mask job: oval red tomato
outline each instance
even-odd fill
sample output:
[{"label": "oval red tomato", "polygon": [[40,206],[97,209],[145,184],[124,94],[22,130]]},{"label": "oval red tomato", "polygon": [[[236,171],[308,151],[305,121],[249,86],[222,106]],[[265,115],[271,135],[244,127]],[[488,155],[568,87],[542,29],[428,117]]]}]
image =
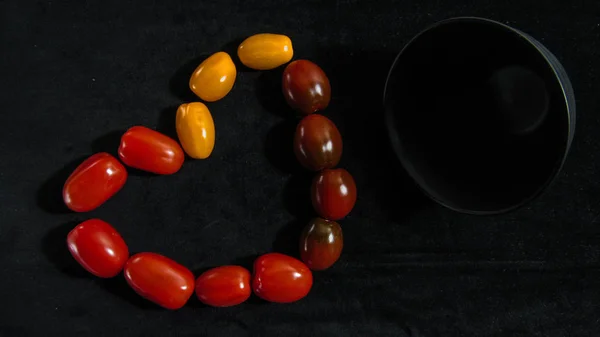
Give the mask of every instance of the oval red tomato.
[{"label": "oval red tomato", "polygon": [[128,248],[125,242],[121,236],[111,225],[100,219],[91,219],[81,223],[71,230],[67,236],[67,245],[71,254],[79,264],[89,272],[99,277],[106,278],[110,278],[115,276],[121,271],[129,256]]},{"label": "oval red tomato", "polygon": [[309,292],[312,287],[313,281],[312,271],[301,261],[290,256],[278,253],[269,253],[258,257],[254,264],[254,273],[252,283],[253,292],[259,297],[267,301],[279,303],[290,303],[304,298]]},{"label": "oval red tomato", "polygon": [[311,191],[311,198],[313,206],[317,213],[322,217],[329,220],[338,220],[345,217],[353,208],[356,202],[357,192],[355,182],[351,174],[347,170],[340,168],[335,169],[327,169],[318,173],[313,180]]},{"label": "oval red tomato", "polygon": [[68,178],[63,187],[63,200],[67,207],[73,211],[78,212],[85,212],[90,211],[98,207],[109,199],[121,189],[127,180],[128,174],[126,168],[113,156],[104,152],[93,154],[79,165]]},{"label": "oval red tomato", "polygon": [[182,166],[185,158],[183,150],[179,144],[173,139],[161,133],[143,126],[134,126],[127,130],[122,136],[118,152],[121,160],[128,166],[157,174],[162,174],[166,175],[176,173]]},{"label": "oval red tomato", "polygon": [[178,309],[184,306],[194,292],[194,276],[191,271],[182,265],[166,257],[159,254],[147,252],[143,252],[132,256],[127,262],[124,267],[124,275],[127,282],[137,294],[167,309]]},{"label": "oval red tomato", "polygon": [[208,305],[218,307],[226,307],[241,304],[249,298],[251,294],[250,282],[251,276],[248,270],[240,266],[230,265],[232,266],[222,266],[211,269],[201,274],[196,281],[196,295],[201,302]]}]

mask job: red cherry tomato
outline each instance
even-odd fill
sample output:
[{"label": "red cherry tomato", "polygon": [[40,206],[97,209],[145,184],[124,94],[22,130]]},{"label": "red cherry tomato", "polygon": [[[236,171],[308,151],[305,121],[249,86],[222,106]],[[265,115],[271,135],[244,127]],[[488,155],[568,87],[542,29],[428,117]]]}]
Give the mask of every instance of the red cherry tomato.
[{"label": "red cherry tomato", "polygon": [[184,306],[194,292],[194,276],[191,271],[182,265],[164,256],[155,253],[146,252],[139,253],[131,257],[124,266],[124,275],[127,282],[139,295],[167,309],[178,309]]},{"label": "red cherry tomato", "polygon": [[341,158],[343,148],[343,144],[341,135],[335,124],[331,120],[324,116],[319,114],[312,114],[303,118],[299,123],[296,129],[295,133],[293,146],[296,157],[301,164],[306,168],[313,171],[318,171],[327,168],[332,168],[338,164]]},{"label": "red cherry tomato", "polygon": [[129,256],[128,248],[125,242],[117,231],[109,224],[99,219],[91,219],[81,223],[69,232],[66,240],[69,251],[78,263],[89,272],[101,278],[110,278],[115,276],[121,271]]},{"label": "red cherry tomato", "polygon": [[105,202],[120,190],[126,182],[128,175],[126,168],[114,157],[107,153],[102,152],[93,155],[88,158],[79,165],[68,178],[65,183],[63,189],[63,200],[67,207],[73,211],[78,212],[85,212],[90,211],[98,207]]},{"label": "red cherry tomato", "polygon": [[304,298],[309,292],[312,287],[313,281],[312,271],[301,261],[292,257],[278,253],[269,253],[259,257],[254,264],[254,272],[252,284],[254,293],[259,297],[267,301],[278,303],[290,303]]},{"label": "red cherry tomato", "polygon": [[128,166],[157,174],[174,174],[180,169],[184,161],[184,152],[180,145],[173,139],[161,133],[143,126],[135,126],[127,130],[121,138],[120,146],[118,151],[120,159]]},{"label": "red cherry tomato", "polygon": [[196,281],[196,295],[201,302],[208,305],[218,307],[226,307],[241,304],[249,298],[251,294],[250,282],[251,276],[248,270],[239,266],[221,266],[209,270],[201,274]]},{"label": "red cherry tomato", "polygon": [[288,104],[294,109],[304,114],[310,114],[326,108],[329,104],[331,96],[331,89],[329,80],[324,72],[319,66],[312,62],[307,60],[297,60],[288,64],[284,70],[282,82],[283,94]]},{"label": "red cherry tomato", "polygon": [[357,192],[355,182],[353,178],[349,172],[341,168],[335,169],[327,169],[318,173],[312,181],[311,196],[313,206],[317,213],[322,217],[329,220],[338,220],[345,217],[353,208],[355,204],[357,196]]}]

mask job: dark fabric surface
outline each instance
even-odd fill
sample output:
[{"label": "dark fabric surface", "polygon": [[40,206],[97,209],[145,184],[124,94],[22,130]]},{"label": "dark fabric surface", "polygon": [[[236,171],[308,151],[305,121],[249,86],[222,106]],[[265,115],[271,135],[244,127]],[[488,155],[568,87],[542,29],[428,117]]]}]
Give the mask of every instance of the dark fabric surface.
[{"label": "dark fabric surface", "polygon": [[[600,4],[596,1],[370,1],[29,1],[0,1],[0,69],[1,79],[0,186],[1,336],[179,336],[183,335],[264,336],[548,336],[600,336],[600,180],[597,173],[600,136],[598,58],[600,35]],[[286,306],[266,303],[254,298],[236,307],[221,309],[205,307],[194,297],[179,311],[163,310],[135,295],[121,276],[108,280],[92,278],[75,263],[66,250],[65,234],[79,222],[96,216],[116,226],[133,252],[160,252],[199,273],[209,267],[233,263],[249,267],[257,255],[276,250],[297,256],[298,233],[313,214],[307,193],[311,176],[297,166],[290,143],[297,120],[281,98],[280,71],[256,72],[241,68],[234,88],[226,98],[209,105],[217,130],[216,147],[209,160],[187,160],[178,175],[158,177],[133,171],[123,190],[101,207],[83,215],[65,211],[60,192],[66,177],[84,158],[98,151],[116,152],[120,134],[131,125],[144,125],[174,136],[174,114],[178,105],[195,99],[186,86],[190,73],[205,56],[222,49],[234,54],[241,39],[258,32],[284,33],[292,37],[296,58],[308,58],[322,66],[332,82],[332,105],[323,113],[336,122],[346,143],[341,165],[355,175],[359,199],[350,216],[341,221],[346,244],[341,258],[330,270],[314,273],[315,285],[307,298]],[[381,109],[383,81],[394,56],[413,35],[440,19],[465,15],[481,16],[507,23],[537,38],[555,54],[570,74],[578,104],[577,131],[569,158],[559,179],[544,195],[526,207],[504,216],[481,217],[461,215],[437,206],[417,192],[400,169],[385,140]]]}]

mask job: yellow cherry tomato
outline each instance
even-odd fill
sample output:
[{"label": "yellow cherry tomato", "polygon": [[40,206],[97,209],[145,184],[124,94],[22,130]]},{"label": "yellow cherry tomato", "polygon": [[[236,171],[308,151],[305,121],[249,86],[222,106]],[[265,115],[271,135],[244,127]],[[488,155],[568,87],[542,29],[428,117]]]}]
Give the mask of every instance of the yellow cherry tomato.
[{"label": "yellow cherry tomato", "polygon": [[212,153],[215,143],[215,128],[212,116],[206,105],[200,102],[192,102],[194,103],[181,104],[177,110],[176,119],[176,130],[183,149],[189,156],[195,159],[205,159]]},{"label": "yellow cherry tomato", "polygon": [[189,85],[191,90],[199,97],[203,100],[209,102],[217,101],[227,95],[233,87],[236,77],[236,68],[234,63],[230,56],[225,52],[220,51],[212,55],[202,62],[195,70],[190,79]]},{"label": "yellow cherry tomato", "polygon": [[261,33],[249,37],[242,42],[238,48],[238,56],[242,64],[252,69],[259,70],[266,70],[273,69],[290,61],[293,56],[293,49],[291,40],[288,36],[277,34],[265,33]]}]

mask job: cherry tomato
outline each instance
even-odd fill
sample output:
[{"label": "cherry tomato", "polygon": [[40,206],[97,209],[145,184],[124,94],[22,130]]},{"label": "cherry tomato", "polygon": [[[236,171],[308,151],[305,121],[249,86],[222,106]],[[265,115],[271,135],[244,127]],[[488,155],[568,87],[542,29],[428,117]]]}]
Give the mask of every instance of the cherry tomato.
[{"label": "cherry tomato", "polygon": [[300,252],[301,258],[311,270],[324,270],[332,266],[339,258],[341,254],[343,246],[343,236],[341,227],[337,222],[319,218],[313,218],[306,226],[301,234],[300,243]]},{"label": "cherry tomato", "polygon": [[288,64],[284,70],[282,84],[284,97],[289,105],[294,109],[304,114],[310,114],[324,109],[329,105],[331,94],[331,89],[329,80],[324,72],[319,66],[312,62],[307,60],[297,60]]},{"label": "cherry tomato", "polygon": [[317,213],[322,217],[329,220],[338,220],[344,217],[351,211],[355,204],[357,196],[357,192],[355,182],[353,178],[349,172],[341,168],[335,169],[327,169],[318,173],[312,181],[311,196],[313,206]]},{"label": "cherry tomato", "polygon": [[241,304],[249,298],[251,294],[250,282],[251,276],[248,270],[240,266],[222,266],[211,269],[201,274],[196,281],[196,295],[201,302],[208,305],[218,307],[226,307]]},{"label": "cherry tomato", "polygon": [[143,126],[135,126],[127,130],[121,138],[120,146],[118,151],[120,159],[128,166],[142,170],[158,174],[172,174],[177,172],[183,164],[185,156],[182,148],[175,140],[161,133]]},{"label": "cherry tomato", "polygon": [[70,252],[76,261],[89,272],[101,278],[110,278],[115,276],[121,271],[129,256],[128,248],[125,242],[120,235],[111,225],[100,219],[90,219],[81,223],[71,230],[67,236],[67,245]]},{"label": "cherry tomato", "polygon": [[126,168],[114,157],[107,153],[102,152],[93,155],[88,158],[79,165],[68,178],[65,183],[63,189],[63,200],[67,207],[73,211],[78,212],[85,212],[90,211],[98,207],[105,202],[120,190],[126,182],[128,175]]},{"label": "cherry tomato", "polygon": [[127,282],[139,295],[167,309],[178,309],[184,306],[194,292],[194,276],[191,271],[182,265],[166,257],[159,254],[147,252],[143,252],[132,256],[126,263],[124,267],[124,275]]},{"label": "cherry tomato", "polygon": [[312,287],[313,281],[312,271],[301,261],[290,256],[278,253],[269,253],[258,257],[254,264],[254,272],[252,284],[253,292],[259,297],[267,301],[279,303],[290,303],[304,298],[309,292]]},{"label": "cherry tomato", "polygon": [[175,121],[177,134],[181,145],[184,151],[191,157],[197,159],[204,159],[210,156],[215,146],[215,128],[214,121],[210,112],[205,104],[200,102],[185,103],[180,105],[177,111]]},{"label": "cherry tomato", "polygon": [[261,70],[268,70],[276,68],[288,62],[292,59],[294,53],[291,39],[287,36],[281,34],[265,33],[258,33],[247,38],[239,45],[237,51],[238,57],[242,64],[252,69]]},{"label": "cherry tomato", "polygon": [[234,85],[237,74],[235,64],[227,52],[219,51],[210,56],[199,65],[193,73],[190,79],[189,84],[190,89],[200,98],[208,102],[213,102],[222,99],[230,92]]},{"label": "cherry tomato", "polygon": [[336,126],[331,120],[324,116],[319,114],[312,114],[303,118],[299,123],[296,129],[294,139],[294,152],[299,162],[306,168],[313,171],[318,171],[327,168],[333,168],[338,164],[341,158],[343,148],[343,144],[341,136]]}]

